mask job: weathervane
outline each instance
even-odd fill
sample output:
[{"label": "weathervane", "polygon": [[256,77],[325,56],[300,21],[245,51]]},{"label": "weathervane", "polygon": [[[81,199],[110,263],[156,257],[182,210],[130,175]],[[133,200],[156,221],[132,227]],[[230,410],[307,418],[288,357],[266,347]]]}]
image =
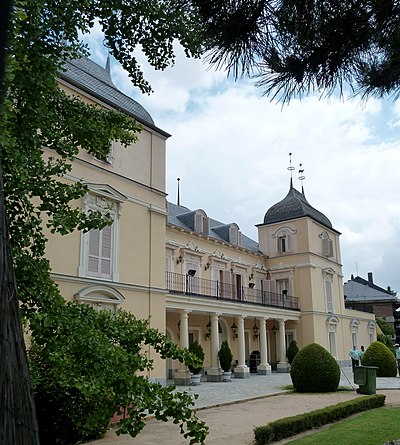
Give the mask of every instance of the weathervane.
[{"label": "weathervane", "polygon": [[295,170],[295,167],[292,166],[292,161],[291,156],[292,158],[292,153],[289,153],[290,165],[290,166],[286,169],[290,171],[291,178],[292,180],[292,171]]},{"label": "weathervane", "polygon": [[177,204],[179,207],[180,203],[180,187],[179,189],[180,178],[177,178]]},{"label": "weathervane", "polygon": [[302,167],[302,163],[300,163],[299,166],[299,172],[298,170],[299,176],[298,178],[301,182],[302,188],[302,192],[304,195],[304,191],[303,182],[305,178],[304,173],[304,169]]}]

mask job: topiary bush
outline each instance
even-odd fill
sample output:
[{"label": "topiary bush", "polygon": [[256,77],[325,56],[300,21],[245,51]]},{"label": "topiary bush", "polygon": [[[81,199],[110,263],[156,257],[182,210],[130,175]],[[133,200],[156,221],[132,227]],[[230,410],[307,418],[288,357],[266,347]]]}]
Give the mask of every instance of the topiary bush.
[{"label": "topiary bush", "polygon": [[231,371],[233,356],[232,352],[227,341],[226,340],[222,342],[221,347],[218,353],[219,360],[220,364],[221,367],[224,372],[228,372]]},{"label": "topiary bush", "polygon": [[368,347],[363,356],[361,362],[362,365],[371,366],[378,366],[377,375],[379,377],[396,377],[397,373],[397,365],[396,360],[393,354],[388,347],[379,341],[375,341]]},{"label": "topiary bush", "polygon": [[331,392],[337,390],[340,379],[340,368],[333,356],[324,348],[320,344],[313,343],[302,347],[295,357],[291,365],[290,373],[293,385],[296,391],[301,392]]},{"label": "topiary bush", "polygon": [[205,354],[203,349],[201,345],[196,341],[195,341],[189,345],[189,351],[198,358],[198,366],[192,364],[188,365],[188,367],[191,373],[196,375],[200,373],[203,367],[204,357],[205,359]]},{"label": "topiary bush", "polygon": [[291,365],[295,357],[299,351],[299,349],[295,340],[292,340],[289,344],[287,352],[287,357],[289,365],[290,363]]}]

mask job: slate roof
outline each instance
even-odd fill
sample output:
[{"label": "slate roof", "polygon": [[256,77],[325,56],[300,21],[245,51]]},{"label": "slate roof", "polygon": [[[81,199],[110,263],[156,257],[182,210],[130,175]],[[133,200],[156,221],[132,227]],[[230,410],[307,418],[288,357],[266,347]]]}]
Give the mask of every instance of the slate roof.
[{"label": "slate roof", "polygon": [[169,134],[155,127],[154,120],[145,108],[137,102],[117,89],[112,80],[109,71],[96,63],[87,57],[82,58],[69,61],[65,65],[65,71],[60,71],[60,78],[63,79],[120,111],[124,112],[134,117],[140,122],[153,128],[165,135],[170,136]]},{"label": "slate roof", "polygon": [[[167,202],[168,215],[167,219],[167,223],[184,229],[193,231],[193,228],[188,226],[182,219],[177,217],[192,211],[186,207],[177,205],[170,202]],[[226,243],[227,239],[220,234],[223,235],[225,231],[220,229],[225,226],[227,227],[230,225],[211,218],[209,218],[209,237]],[[239,246],[255,253],[260,253],[258,243],[242,233],[241,236],[241,240]]]},{"label": "slate roof", "polygon": [[333,230],[331,222],[324,214],[317,210],[309,204],[304,194],[296,190],[293,186],[291,181],[289,192],[284,199],[272,206],[266,213],[264,217],[264,224],[269,224],[286,221],[302,217],[309,217],[326,227]]},{"label": "slate roof", "polygon": [[358,276],[344,283],[344,292],[347,301],[392,301],[394,302],[399,301],[398,297],[394,295],[389,291],[375,284]]}]

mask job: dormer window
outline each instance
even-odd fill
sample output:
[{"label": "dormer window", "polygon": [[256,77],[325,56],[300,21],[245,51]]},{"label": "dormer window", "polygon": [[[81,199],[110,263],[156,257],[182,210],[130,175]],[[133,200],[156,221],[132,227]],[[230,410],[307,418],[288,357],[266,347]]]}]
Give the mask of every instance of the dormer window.
[{"label": "dormer window", "polygon": [[229,227],[229,242],[234,245],[239,246],[240,244],[241,238],[241,234],[239,230],[239,227],[235,224],[231,224]]},{"label": "dormer window", "polygon": [[207,236],[209,233],[209,219],[205,213],[204,211],[198,210],[195,214],[195,225],[194,230],[198,233],[200,233]]}]

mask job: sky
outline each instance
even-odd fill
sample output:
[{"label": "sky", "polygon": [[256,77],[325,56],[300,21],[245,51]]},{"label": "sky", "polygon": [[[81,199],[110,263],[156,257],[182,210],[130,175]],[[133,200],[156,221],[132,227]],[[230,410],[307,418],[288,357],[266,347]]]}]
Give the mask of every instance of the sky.
[{"label": "sky", "polygon": [[[289,156],[291,152],[292,171],[294,187],[301,191],[298,171],[302,163],[305,195],[309,203],[328,217],[334,228],[341,233],[340,240],[344,283],[354,274],[367,279],[368,272],[373,272],[374,284],[400,292],[400,188],[398,180],[400,168],[400,101],[371,99],[364,103],[358,98],[353,99],[334,97],[323,99],[312,95],[301,100],[295,99],[285,106],[264,96],[262,89],[255,87],[252,79],[235,80],[227,77],[226,72],[217,71],[202,60],[187,59],[177,45],[175,66],[162,71],[156,71],[147,65],[139,51],[137,57],[154,91],[150,96],[141,94],[138,88],[132,85],[127,75],[114,59],[111,63],[111,73],[114,84],[122,91],[145,107],[154,119],[156,126],[173,135],[167,141],[167,192],[169,201],[177,203],[177,178],[180,177],[180,204],[193,210],[202,208],[209,217],[226,223],[237,222],[242,233],[257,241],[257,224],[261,224],[267,210],[286,196],[290,185]],[[91,48],[91,58],[102,66],[106,64],[107,52],[103,45],[99,29],[86,38]]]}]

